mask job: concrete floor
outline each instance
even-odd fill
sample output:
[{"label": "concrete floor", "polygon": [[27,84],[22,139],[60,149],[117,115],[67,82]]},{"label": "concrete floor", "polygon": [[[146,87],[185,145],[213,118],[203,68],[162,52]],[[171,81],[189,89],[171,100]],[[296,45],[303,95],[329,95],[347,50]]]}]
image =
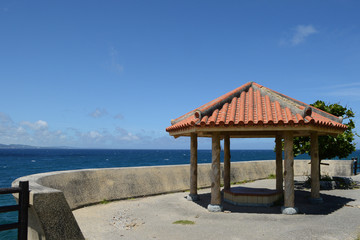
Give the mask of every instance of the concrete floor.
[{"label": "concrete floor", "polygon": [[[227,239],[231,240],[250,239],[303,239],[328,239],[355,239],[360,231],[360,189],[350,190],[339,190],[321,191],[321,195],[325,202],[320,205],[312,205],[308,203],[309,191],[305,190],[296,190],[295,199],[295,204],[302,213],[295,215],[284,215],[280,213],[281,206],[265,207],[239,207],[224,202],[224,213],[210,213],[206,208],[210,200],[210,189],[199,190],[201,200],[197,202],[190,202],[184,198],[188,193],[184,192],[143,198],[125,200],[92,206],[79,209],[73,212],[86,239],[137,239],[141,240],[148,239],[159,239],[164,240],[175,239]],[[275,180],[260,180],[250,183],[244,184],[241,186],[275,188]],[[196,223],[192,225],[181,225],[172,223],[179,220],[189,220]],[[360,181],[360,174],[352,179]]]}]

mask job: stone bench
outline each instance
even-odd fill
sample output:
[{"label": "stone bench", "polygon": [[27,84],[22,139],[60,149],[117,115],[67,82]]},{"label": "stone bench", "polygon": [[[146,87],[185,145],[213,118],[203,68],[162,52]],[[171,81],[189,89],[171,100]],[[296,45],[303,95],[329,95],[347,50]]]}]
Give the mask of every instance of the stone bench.
[{"label": "stone bench", "polygon": [[224,201],[228,202],[235,205],[242,206],[264,206],[268,207],[271,206],[283,196],[283,193],[284,192],[265,188],[259,188],[237,187],[233,187],[228,190],[224,190]]}]

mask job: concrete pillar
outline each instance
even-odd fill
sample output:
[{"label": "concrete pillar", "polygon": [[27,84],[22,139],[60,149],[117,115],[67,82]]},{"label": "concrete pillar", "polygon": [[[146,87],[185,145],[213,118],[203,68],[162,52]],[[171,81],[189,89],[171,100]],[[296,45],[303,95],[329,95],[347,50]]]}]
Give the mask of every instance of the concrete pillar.
[{"label": "concrete pillar", "polygon": [[276,141],[276,190],[279,191],[283,191],[283,168],[282,149],[282,137],[279,135],[277,135],[276,138],[275,143]]},{"label": "concrete pillar", "polygon": [[319,157],[318,140],[318,135],[316,132],[312,132],[310,136],[311,142],[311,147],[310,151],[311,155],[311,197],[310,201],[313,203],[322,203],[323,201],[321,197],[320,196],[320,161]]},{"label": "concrete pillar", "polygon": [[284,149],[285,165],[284,180],[285,178],[284,199],[284,205],[282,208],[282,213],[285,214],[295,214],[299,211],[294,207],[294,169],[293,142],[293,133],[291,132],[285,132],[284,135]]},{"label": "concrete pillar", "polygon": [[230,158],[231,160],[230,147],[230,139],[229,135],[226,135],[224,139],[224,189],[226,190],[230,189],[230,175],[231,163]]},{"label": "concrete pillar", "polygon": [[211,201],[209,205],[208,206],[208,210],[211,212],[218,212],[222,211],[221,199],[220,184],[220,137],[218,133],[214,133],[212,137],[212,162],[211,169],[212,167],[211,176]]},{"label": "concrete pillar", "polygon": [[191,201],[195,201],[199,200],[199,197],[197,191],[197,144],[197,134],[195,133],[191,133],[190,150],[190,193],[187,197],[188,200]]}]

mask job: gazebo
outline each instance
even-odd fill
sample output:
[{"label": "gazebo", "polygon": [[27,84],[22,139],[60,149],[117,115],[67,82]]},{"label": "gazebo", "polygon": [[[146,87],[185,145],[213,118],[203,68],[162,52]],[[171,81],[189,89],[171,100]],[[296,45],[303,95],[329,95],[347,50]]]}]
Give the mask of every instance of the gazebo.
[{"label": "gazebo", "polygon": [[[342,119],[299,101],[265,87],[254,82],[248,82],[242,86],[172,121],[171,126],[165,129],[171,136],[178,137],[185,136],[191,138],[190,145],[191,154],[190,161],[190,193],[187,199],[198,200],[197,187],[197,137],[203,137],[212,138],[211,193],[211,201],[207,209],[212,212],[222,211],[222,203],[220,187],[220,140],[224,138],[224,190],[230,189],[230,138],[275,138],[276,158],[276,191],[284,191],[284,205],[281,211],[285,214],[296,214],[297,210],[294,205],[294,171],[293,138],[299,136],[310,136],[311,142],[311,202],[322,202],[320,195],[318,141],[318,135],[336,135],[345,131],[347,126],[342,123]],[[282,142],[284,141],[284,173],[283,175]]]}]

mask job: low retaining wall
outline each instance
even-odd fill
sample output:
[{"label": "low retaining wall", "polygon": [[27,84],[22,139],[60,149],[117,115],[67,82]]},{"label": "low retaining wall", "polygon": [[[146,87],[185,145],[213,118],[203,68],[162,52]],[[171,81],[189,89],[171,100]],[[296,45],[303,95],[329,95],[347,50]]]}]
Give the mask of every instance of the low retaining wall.
[{"label": "low retaining wall", "polygon": [[[173,165],[169,166],[137,167],[125,168],[92,169],[52,172],[32,175],[19,178],[13,182],[13,186],[17,186],[19,181],[29,181],[30,187],[29,234],[29,239],[85,239],[71,211],[84,206],[98,203],[104,200],[108,201],[147,196],[188,190],[190,183],[189,179],[190,169],[189,165]],[[231,182],[236,182],[266,178],[271,174],[275,174],[275,160],[266,160],[264,161],[236,162],[231,163]],[[352,172],[352,160],[331,160],[322,162],[331,164],[321,166],[322,174],[342,176],[350,176]],[[211,164],[198,164],[198,187],[210,187]],[[310,160],[296,160],[294,168],[295,175],[310,175]],[[223,175],[223,165],[221,171]]]}]

